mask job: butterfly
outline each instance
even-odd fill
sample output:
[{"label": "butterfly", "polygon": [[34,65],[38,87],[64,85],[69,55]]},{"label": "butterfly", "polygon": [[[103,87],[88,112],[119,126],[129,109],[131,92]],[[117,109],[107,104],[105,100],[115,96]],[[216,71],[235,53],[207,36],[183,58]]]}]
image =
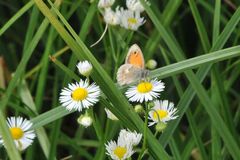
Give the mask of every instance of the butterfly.
[{"label": "butterfly", "polygon": [[129,84],[136,81],[143,79],[145,79],[149,74],[149,70],[146,70],[145,67],[145,63],[144,59],[143,54],[140,48],[137,44],[133,44],[129,49],[125,60],[125,64],[121,65],[118,70],[117,73],[117,81],[119,85],[122,85]]}]

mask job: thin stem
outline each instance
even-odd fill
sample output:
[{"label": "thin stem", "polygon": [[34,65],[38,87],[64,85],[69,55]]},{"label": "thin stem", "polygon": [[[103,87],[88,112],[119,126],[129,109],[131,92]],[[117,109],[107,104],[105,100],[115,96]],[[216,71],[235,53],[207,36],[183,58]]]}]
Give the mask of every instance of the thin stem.
[{"label": "thin stem", "polygon": [[[24,79],[26,79],[30,77],[35,73],[42,67],[42,63],[40,63],[34,67],[29,71],[25,74]],[[56,58],[60,56],[65,53],[69,50],[69,46],[66,46],[64,47],[52,55],[52,57],[55,57]]]},{"label": "thin stem", "polygon": [[111,26],[108,30],[109,40],[110,45],[113,57],[115,63],[117,63],[118,59],[116,54],[118,53],[115,53],[114,45],[112,32],[112,28]]},{"label": "thin stem", "polygon": [[90,46],[91,47],[92,47],[98,44],[103,38],[106,33],[106,32],[108,28],[108,24],[106,24],[104,31],[101,36],[95,43]]},{"label": "thin stem", "polygon": [[145,114],[145,121],[144,126],[145,124],[144,129],[144,138],[142,148],[138,158],[138,160],[141,160],[142,156],[143,157],[145,149],[147,148],[147,135],[148,121],[148,106],[146,102],[145,107],[146,107]]},{"label": "thin stem", "polygon": [[154,137],[158,138],[157,137],[159,132],[156,130],[154,134]]},{"label": "thin stem", "polygon": [[97,120],[97,119],[94,114],[93,108],[91,106],[91,108],[87,110],[88,114],[91,116],[93,121],[91,122],[93,122],[93,126],[97,136],[100,141],[102,138],[101,132],[100,131],[98,127]]},{"label": "thin stem", "polygon": [[86,80],[88,84],[89,86],[90,84],[90,79],[88,75],[86,78]]}]

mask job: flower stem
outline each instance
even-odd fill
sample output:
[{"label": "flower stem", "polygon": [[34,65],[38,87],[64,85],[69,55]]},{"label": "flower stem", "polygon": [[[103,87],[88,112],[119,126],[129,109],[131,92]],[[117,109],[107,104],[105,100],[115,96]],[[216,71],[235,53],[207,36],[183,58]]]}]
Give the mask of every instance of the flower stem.
[{"label": "flower stem", "polygon": [[148,120],[148,106],[146,102],[145,107],[146,105],[145,116],[144,131],[144,136],[142,148],[138,158],[138,160],[141,160],[142,156],[143,157],[145,149],[147,148],[147,134]]},{"label": "flower stem", "polygon": [[157,138],[159,132],[157,131],[155,131],[154,136],[155,137]]},{"label": "flower stem", "polygon": [[93,126],[97,136],[99,140],[100,140],[102,136],[101,135],[101,131],[100,131],[98,126],[97,123],[96,116],[95,118],[94,114],[92,106],[91,108],[87,110],[88,114],[92,117],[93,121]]},{"label": "flower stem", "polygon": [[91,47],[92,47],[98,44],[103,38],[106,33],[106,32],[108,28],[108,24],[106,24],[104,31],[101,36],[95,43],[90,46]]},{"label": "flower stem", "polygon": [[90,79],[88,75],[86,78],[86,80],[89,86],[90,82]]}]

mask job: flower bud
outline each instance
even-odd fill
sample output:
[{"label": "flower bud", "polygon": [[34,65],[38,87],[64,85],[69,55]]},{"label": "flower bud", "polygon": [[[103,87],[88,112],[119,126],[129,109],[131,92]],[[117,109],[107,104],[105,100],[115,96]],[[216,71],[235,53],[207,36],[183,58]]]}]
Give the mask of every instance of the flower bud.
[{"label": "flower bud", "polygon": [[101,8],[108,8],[112,6],[114,4],[115,0],[99,0],[98,7]]},{"label": "flower bud", "polygon": [[93,122],[92,117],[87,114],[83,114],[85,115],[80,115],[80,116],[77,120],[78,123],[86,128],[90,126],[91,126],[92,122]]},{"label": "flower bud", "polygon": [[81,75],[82,73],[82,75],[87,77],[91,74],[92,70],[92,64],[88,61],[80,61],[77,65],[78,70]]},{"label": "flower bud", "polygon": [[156,131],[160,132],[164,132],[162,131],[167,127],[167,123],[161,122],[157,123],[157,125],[155,127]]},{"label": "flower bud", "polygon": [[144,112],[144,109],[142,105],[138,104],[139,105],[135,105],[134,109],[136,113],[139,113],[140,114]]},{"label": "flower bud", "polygon": [[[133,11],[136,12],[143,12],[145,10],[140,1],[138,0],[126,0],[126,5],[128,9]],[[150,5],[150,3],[146,0],[144,1],[148,4],[146,5]]]},{"label": "flower bud", "polygon": [[156,60],[152,59],[151,59],[147,61],[146,66],[148,69],[152,69],[151,70],[156,68],[157,67],[157,63]]}]

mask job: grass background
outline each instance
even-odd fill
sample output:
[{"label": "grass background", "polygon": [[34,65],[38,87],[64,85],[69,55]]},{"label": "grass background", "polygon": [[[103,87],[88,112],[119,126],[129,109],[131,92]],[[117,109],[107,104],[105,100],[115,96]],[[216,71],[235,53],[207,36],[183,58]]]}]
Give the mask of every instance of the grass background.
[{"label": "grass background", "polygon": [[[0,1],[0,70],[1,94],[0,131],[6,141],[7,151],[0,145],[0,159],[60,159],[72,155],[71,159],[107,159],[103,143],[117,136],[120,128],[131,128],[143,133],[143,119],[136,114],[122,93],[124,88],[120,89],[114,85],[117,69],[123,63],[128,47],[135,42],[142,48],[146,61],[152,58],[158,61],[158,68],[151,71],[150,77],[163,79],[166,85],[166,89],[160,98],[173,101],[179,110],[179,118],[169,123],[167,129],[156,137],[154,137],[154,128],[149,128],[147,138],[149,153],[143,159],[240,159],[239,136],[239,86],[240,62],[238,56],[240,55],[239,36],[240,2],[227,0],[222,1],[187,0],[189,1],[175,0],[150,1],[151,5],[147,6],[143,0],[141,0],[146,10],[143,15],[146,19],[146,23],[136,32],[128,31],[119,27],[110,27],[103,40],[93,48],[88,47],[100,37],[105,25],[101,15],[97,8],[97,1],[90,3],[84,0],[62,1],[46,1],[36,0],[32,1]],[[95,68],[91,78],[99,85],[103,93],[100,102],[92,108],[95,119],[93,126],[86,129],[78,125],[76,120],[79,116],[78,112],[70,113],[60,106],[58,100],[60,90],[68,83],[81,78],[77,73],[75,66],[78,60],[90,60]],[[5,116],[20,115],[31,119],[38,136],[32,146],[20,156],[14,146],[5,122]],[[121,121],[115,122],[107,119],[103,107],[109,108]],[[124,1],[117,1],[118,4],[124,5]]]}]

